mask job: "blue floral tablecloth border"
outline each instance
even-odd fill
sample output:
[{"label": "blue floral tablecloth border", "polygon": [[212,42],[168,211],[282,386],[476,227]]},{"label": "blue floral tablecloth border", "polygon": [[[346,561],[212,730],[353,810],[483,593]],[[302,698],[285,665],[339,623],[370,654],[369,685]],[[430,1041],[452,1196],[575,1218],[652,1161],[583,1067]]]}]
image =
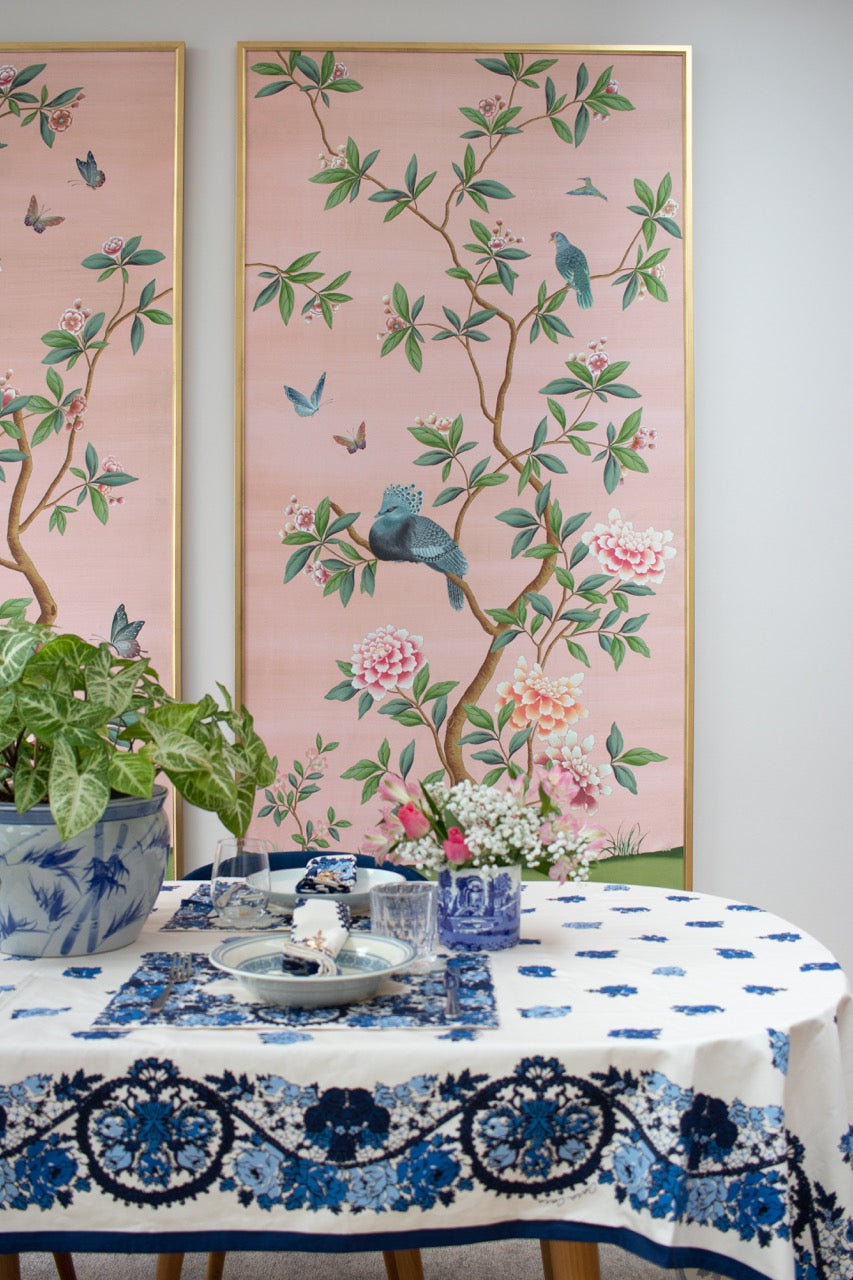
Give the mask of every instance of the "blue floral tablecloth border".
[{"label": "blue floral tablecloth border", "polygon": [[334,1026],[366,1028],[491,1028],[499,1026],[495,993],[488,958],[479,954],[451,957],[446,962],[447,970],[453,972],[458,984],[458,1012],[448,1013],[444,964],[426,973],[399,973],[393,979],[394,989],[355,1004],[322,1008],[277,1007],[251,1003],[227,989],[228,981],[203,953],[193,953],[193,973],[190,981],[176,984],[164,1009],[151,1012],[151,1002],[166,983],[171,959],[169,952],[147,952],[129,979],[122,985],[93,1023],[94,1028],[128,1029],[145,1026],[167,1026],[179,1028],[232,1027],[262,1030],[272,1027],[313,1029]]}]

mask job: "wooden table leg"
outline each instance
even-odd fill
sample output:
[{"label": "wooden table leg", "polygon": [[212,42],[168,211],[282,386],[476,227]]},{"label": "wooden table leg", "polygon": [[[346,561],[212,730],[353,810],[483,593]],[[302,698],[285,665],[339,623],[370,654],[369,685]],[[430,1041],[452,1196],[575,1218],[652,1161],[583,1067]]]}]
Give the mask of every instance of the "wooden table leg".
[{"label": "wooden table leg", "polygon": [[18,1253],[12,1254],[0,1254],[0,1280],[20,1280],[20,1261]]},{"label": "wooden table leg", "polygon": [[[383,1252],[387,1280],[423,1280],[424,1275],[420,1249],[407,1249],[405,1250],[387,1251]],[[0,1280],[4,1280],[4,1277],[0,1276]]]},{"label": "wooden table leg", "polygon": [[54,1252],[53,1255],[55,1265],[59,1280],[77,1280],[73,1257],[72,1253],[60,1253]]},{"label": "wooden table leg", "polygon": [[208,1259],[206,1273],[206,1280],[222,1280],[226,1255],[226,1252],[212,1252],[208,1254]]},{"label": "wooden table leg", "polygon": [[[181,1273],[184,1257],[184,1253],[176,1253],[170,1254],[162,1253],[157,1255],[156,1274],[156,1280],[180,1280]],[[0,1280],[5,1280],[1,1276]]]},{"label": "wooden table leg", "polygon": [[540,1240],[543,1265],[544,1280],[600,1280],[600,1272],[598,1248],[595,1243],[576,1241],[558,1241]]}]

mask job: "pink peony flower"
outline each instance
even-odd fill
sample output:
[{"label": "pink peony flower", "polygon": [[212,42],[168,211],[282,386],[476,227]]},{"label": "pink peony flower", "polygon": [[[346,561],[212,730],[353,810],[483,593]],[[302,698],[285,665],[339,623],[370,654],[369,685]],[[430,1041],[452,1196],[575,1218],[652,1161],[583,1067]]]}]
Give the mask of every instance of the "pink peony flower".
[{"label": "pink peony flower", "polygon": [[423,812],[410,801],[398,809],[397,817],[402,825],[407,838],[413,840],[419,839],[428,833],[430,829],[430,822]]},{"label": "pink peony flower", "polygon": [[17,71],[15,67],[7,64],[0,67],[0,90],[7,90],[17,75]]},{"label": "pink peony flower", "polygon": [[678,202],[670,198],[664,205],[660,211],[662,215],[672,218],[678,212],[679,206]]},{"label": "pink peony flower", "polygon": [[672,531],[658,532],[651,527],[643,531],[634,530],[632,522],[623,521],[619,511],[614,508],[608,514],[609,526],[598,522],[592,532],[583,533],[582,539],[599,560],[605,570],[625,581],[635,580],[658,583],[663,580],[667,561],[676,555],[676,549],[667,545],[673,538]]},{"label": "pink peony flower", "polygon": [[2,390],[2,408],[5,408],[13,400],[17,397],[18,393],[16,389],[12,387],[5,386]]},{"label": "pink peony flower", "polygon": [[535,757],[535,763],[555,766],[564,772],[574,783],[574,794],[571,799],[571,806],[584,809],[587,813],[595,813],[601,798],[611,794],[611,787],[606,780],[612,775],[612,766],[608,763],[596,764],[590,756],[595,740],[593,736],[589,736],[580,741],[575,731],[569,729],[563,736],[556,734],[549,735],[544,751]]},{"label": "pink peony flower", "polygon": [[357,691],[367,690],[375,702],[381,700],[387,692],[411,687],[416,673],[423,664],[422,637],[412,635],[406,630],[389,624],[370,633],[360,642],[353,646],[352,666],[353,670],[353,686]]},{"label": "pink peony flower", "polygon": [[63,132],[70,128],[74,118],[70,110],[63,108],[58,108],[49,115],[48,122],[51,129],[55,132]]},{"label": "pink peony flower", "polygon": [[314,510],[307,506],[302,506],[295,514],[293,518],[293,522],[296,529],[303,532],[311,532],[314,527]]},{"label": "pink peony flower", "polygon": [[608,354],[601,350],[595,350],[589,356],[587,362],[588,368],[594,373],[601,373],[610,365],[610,358]]},{"label": "pink peony flower", "polygon": [[105,254],[112,257],[116,257],[121,251],[124,245],[124,241],[122,237],[118,236],[112,236],[102,244],[102,249]]},{"label": "pink peony flower", "polygon": [[463,864],[471,858],[471,852],[460,829],[456,827],[451,827],[448,832],[448,837],[443,843],[443,849],[449,861],[455,864]]},{"label": "pink peony flower", "polygon": [[335,81],[348,77],[348,68],[343,62],[337,61],[334,66],[331,79]]},{"label": "pink peony flower", "polygon": [[81,308],[75,306],[66,309],[59,318],[58,324],[58,328],[73,335],[79,334],[82,330],[86,321],[86,316]]},{"label": "pink peony flower", "polygon": [[67,409],[67,412],[70,416],[83,414],[87,408],[87,397],[81,391],[72,397]]},{"label": "pink peony flower", "polygon": [[538,662],[529,670],[527,658],[523,654],[518,658],[512,680],[497,685],[498,700],[496,711],[512,700],[516,704],[509,722],[514,729],[522,729],[536,723],[538,736],[545,737],[551,733],[565,730],[567,726],[588,715],[588,709],[579,702],[583,673],[551,679],[545,675]]}]

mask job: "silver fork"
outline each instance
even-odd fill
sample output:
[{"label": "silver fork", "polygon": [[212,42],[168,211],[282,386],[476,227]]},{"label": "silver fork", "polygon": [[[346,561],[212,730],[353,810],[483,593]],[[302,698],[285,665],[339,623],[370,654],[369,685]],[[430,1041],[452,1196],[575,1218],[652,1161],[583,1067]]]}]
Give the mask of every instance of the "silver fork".
[{"label": "silver fork", "polygon": [[177,952],[172,955],[170,968],[166,984],[158,994],[151,1002],[149,1008],[151,1012],[161,1011],[167,1002],[176,983],[187,981],[192,975],[192,958],[190,954]]}]

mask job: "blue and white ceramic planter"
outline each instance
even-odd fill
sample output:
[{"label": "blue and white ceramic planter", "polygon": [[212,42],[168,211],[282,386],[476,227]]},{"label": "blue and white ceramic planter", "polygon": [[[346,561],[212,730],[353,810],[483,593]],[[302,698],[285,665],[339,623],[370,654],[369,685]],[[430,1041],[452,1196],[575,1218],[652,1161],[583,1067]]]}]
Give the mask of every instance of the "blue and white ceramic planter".
[{"label": "blue and white ceramic planter", "polygon": [[158,786],[152,798],[121,798],[110,802],[102,820],[66,843],[61,843],[48,806],[42,804],[21,815],[12,804],[0,803],[0,951],[19,956],[77,956],[119,949],[135,940],[153,906],[163,882],[170,845],[169,821],[163,810],[166,790]]},{"label": "blue and white ceramic planter", "polygon": [[519,942],[521,890],[521,868],[517,866],[501,867],[464,867],[441,870],[438,875],[437,906],[438,935],[442,944],[455,950],[468,951],[498,950],[514,946]]}]

